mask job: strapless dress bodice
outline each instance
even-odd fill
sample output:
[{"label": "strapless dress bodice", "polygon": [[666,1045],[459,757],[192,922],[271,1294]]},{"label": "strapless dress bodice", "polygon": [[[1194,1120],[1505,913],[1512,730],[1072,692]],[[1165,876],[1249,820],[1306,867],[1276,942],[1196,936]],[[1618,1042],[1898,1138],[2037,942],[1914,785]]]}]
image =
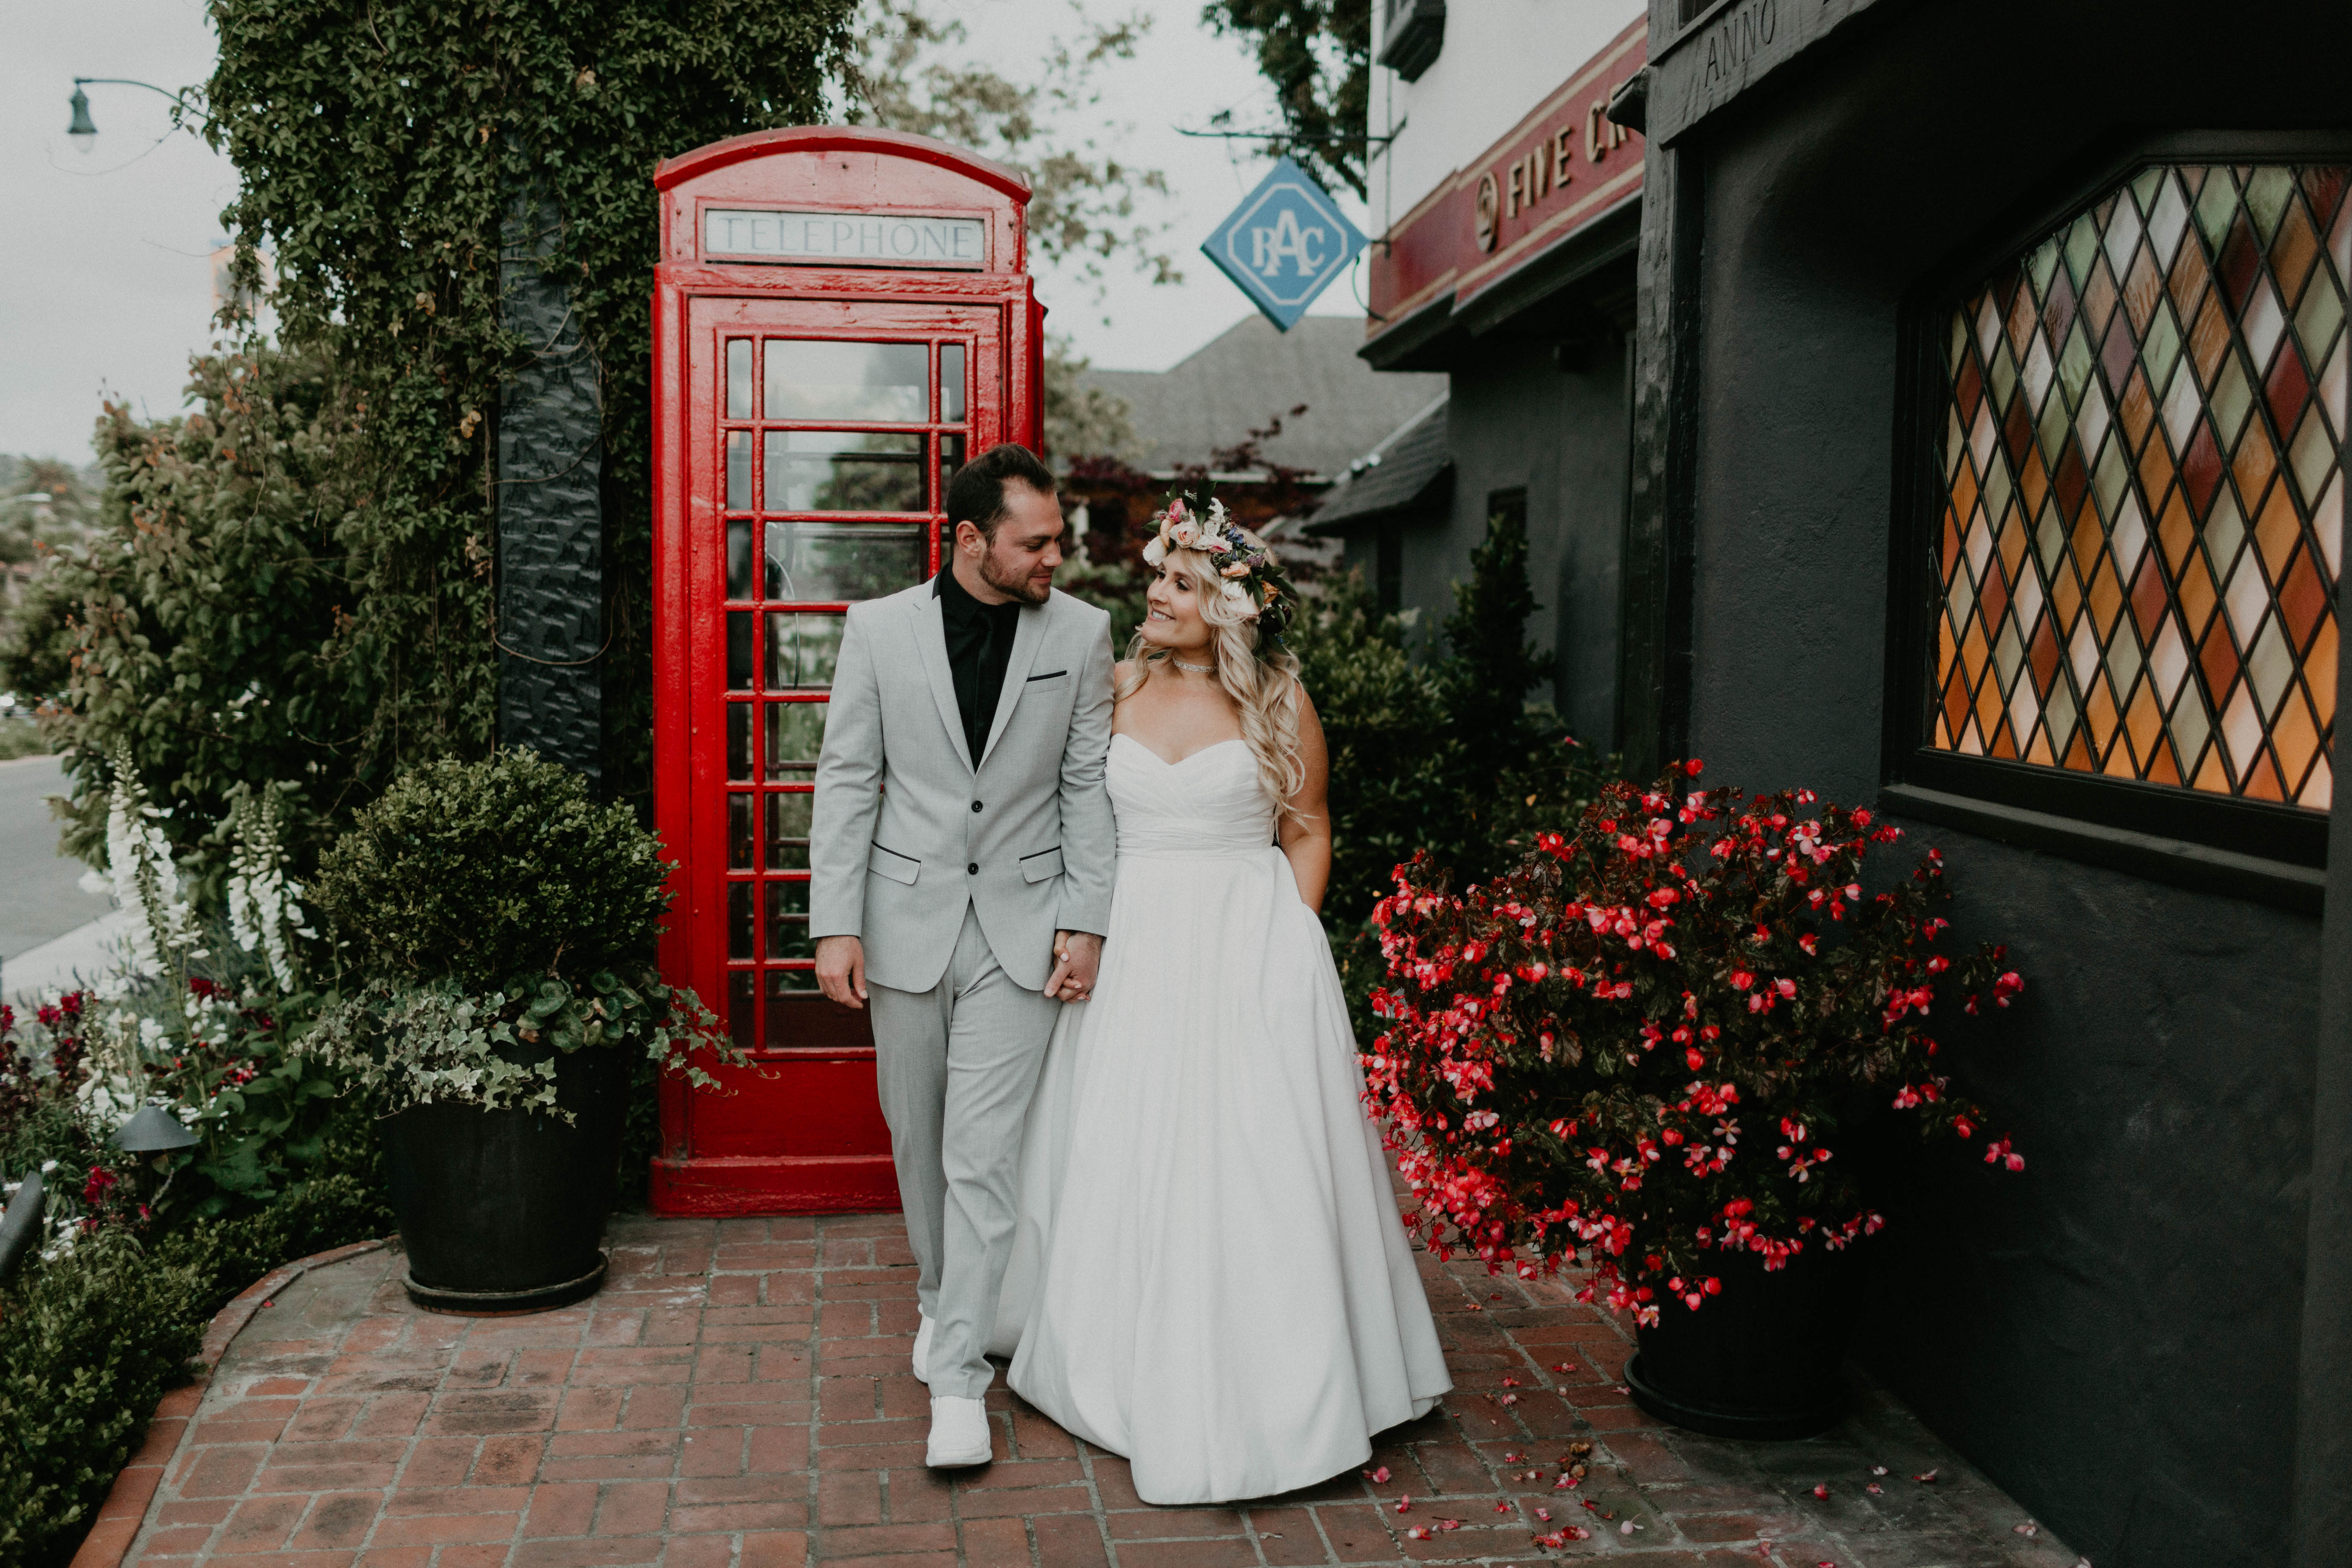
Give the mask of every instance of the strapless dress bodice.
[{"label": "strapless dress bodice", "polygon": [[1107,781],[1117,820],[1118,854],[1123,858],[1257,855],[1274,844],[1274,814],[1259,786],[1255,759],[1239,738],[1218,742],[1171,764],[1132,736],[1114,735],[1107,763]]}]

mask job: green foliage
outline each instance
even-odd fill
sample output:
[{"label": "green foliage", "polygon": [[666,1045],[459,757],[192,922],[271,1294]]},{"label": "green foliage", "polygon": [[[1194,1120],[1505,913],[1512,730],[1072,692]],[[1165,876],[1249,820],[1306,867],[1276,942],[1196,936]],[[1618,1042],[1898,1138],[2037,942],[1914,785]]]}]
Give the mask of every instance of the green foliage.
[{"label": "green foliage", "polygon": [[595,805],[580,776],[526,750],[503,752],[478,763],[446,759],[416,766],[362,812],[322,858],[311,898],[332,920],[354,965],[369,975],[402,982],[447,980],[463,992],[484,992],[531,976],[583,977],[605,970],[640,970],[649,963],[660,917],[667,903],[659,840],[641,827],[625,805]]},{"label": "green foliage", "polygon": [[1366,920],[1391,886],[1391,870],[1422,853],[1458,887],[1486,880],[1517,863],[1541,831],[1572,820],[1616,773],[1615,759],[1590,755],[1544,708],[1528,706],[1526,696],[1546,673],[1544,658],[1525,637],[1525,618],[1538,607],[1528,580],[1524,536],[1499,518],[1472,559],[1472,578],[1455,586],[1457,609],[1445,625],[1450,651],[1433,664],[1412,658],[1401,617],[1382,615],[1358,574],[1327,582],[1289,636],[1326,735],[1335,858],[1323,916],[1360,1037],[1370,1039],[1378,1027],[1369,998],[1384,968]]},{"label": "green foliage", "polygon": [[[272,253],[278,281],[271,298],[284,341],[328,353],[368,449],[368,483],[341,532],[356,589],[340,606],[386,649],[377,726],[399,736],[406,753],[478,754],[488,743],[491,647],[487,585],[476,574],[492,533],[490,468],[499,387],[529,352],[499,322],[499,250],[506,215],[530,193],[551,198],[562,215],[544,270],[571,283],[576,311],[600,366],[604,426],[601,453],[609,651],[604,665],[607,780],[629,795],[648,789],[650,713],[650,285],[658,241],[653,170],[659,160],[742,132],[824,120],[824,83],[847,50],[855,0],[549,0],[534,5],[410,0],[210,0],[219,65],[205,90],[209,140],[238,165],[242,187],[225,215],[248,279],[257,280],[257,250]],[[411,706],[467,720],[413,742],[397,716]]]},{"label": "green foliage", "polygon": [[749,1059],[719,1037],[716,1019],[690,992],[667,986],[647,968],[635,986],[605,970],[592,973],[576,987],[562,979],[543,978],[532,988],[476,995],[447,981],[369,989],[326,1012],[294,1051],[339,1073],[388,1113],[432,1102],[476,1104],[488,1110],[538,1109],[574,1121],[558,1103],[557,1057],[585,1048],[637,1047],[656,1068],[680,1071],[697,1085],[714,1088],[716,1080],[687,1058],[694,1048],[709,1044],[736,1066]]},{"label": "green foliage", "polygon": [[1450,787],[1459,772],[1458,750],[1437,685],[1405,648],[1405,628],[1396,616],[1381,615],[1360,576],[1328,584],[1288,637],[1301,661],[1300,678],[1313,700],[1329,754],[1335,861],[1323,916],[1337,939],[1355,934],[1388,887],[1390,869],[1424,845],[1458,846],[1468,822]]},{"label": "green foliage", "polygon": [[1216,32],[1236,34],[1255,44],[1259,70],[1274,87],[1291,139],[1275,143],[1307,167],[1342,181],[1360,197],[1366,196],[1370,23],[1370,0],[1207,0],[1202,20]]},{"label": "green foliage", "polygon": [[486,744],[492,718],[488,668],[478,647],[488,589],[474,569],[445,575],[424,561],[369,564],[367,492],[377,487],[353,412],[321,356],[257,348],[196,358],[189,388],[196,412],[145,425],[110,404],[95,435],[108,485],[96,531],[85,546],[51,556],[0,647],[0,683],[59,702],[64,711],[48,724],[74,751],[65,849],[96,864],[102,861],[109,779],[97,761],[127,745],[169,817],[158,820],[177,852],[207,881],[226,865],[208,836],[211,814],[253,782],[286,780],[287,837],[299,868],[317,853],[320,822],[382,788],[405,757]]},{"label": "green foliage", "polygon": [[1448,654],[1435,673],[1443,701],[1464,749],[1462,763],[1470,779],[1495,778],[1527,754],[1538,731],[1558,730],[1547,717],[1529,715],[1528,695],[1550,676],[1549,657],[1526,637],[1526,622],[1538,607],[1528,575],[1524,517],[1500,513],[1490,520],[1486,537],[1472,553],[1470,579],[1453,584],[1456,606],[1443,626]]},{"label": "green foliage", "polygon": [[100,1232],[58,1261],[37,1268],[0,1294],[0,1450],[9,1457],[0,1467],[0,1560],[28,1564],[61,1564],[68,1560],[143,1429],[157,1400],[200,1345],[203,1320],[194,1310],[205,1294],[205,1271],[199,1266],[159,1267],[127,1233]]},{"label": "green foliage", "polygon": [[0,1563],[61,1565],[69,1561],[164,1389],[180,1380],[212,1314],[271,1268],[323,1249],[388,1234],[394,1228],[378,1174],[363,1161],[360,1168],[320,1175],[272,1206],[234,1219],[203,1219],[141,1240],[129,1227],[103,1225],[58,1258],[35,1263],[0,1295],[0,1449],[10,1457],[0,1468]]},{"label": "green foliage", "polygon": [[94,523],[101,476],[92,468],[79,469],[58,459],[0,455],[0,563],[19,565],[34,562],[41,553],[59,550],[78,542]]},{"label": "green foliage", "polygon": [[28,756],[49,754],[53,749],[52,742],[36,721],[30,718],[0,718],[0,761],[8,761]]},{"label": "green foliage", "polygon": [[137,1061],[144,1089],[197,1107],[200,1149],[143,1163],[104,1143],[120,1106],[79,1092],[111,1079],[143,1017],[179,1016],[157,983],[101,1004],[72,993],[25,1020],[0,1009],[0,1173],[14,1176],[49,1164],[46,1245],[0,1299],[0,1563],[63,1563],[69,1559],[163,1388],[177,1379],[209,1316],[260,1276],[291,1258],[393,1231],[370,1102],[287,1060],[278,1045],[279,1020],[221,1004],[226,990],[199,976],[184,1034]]}]

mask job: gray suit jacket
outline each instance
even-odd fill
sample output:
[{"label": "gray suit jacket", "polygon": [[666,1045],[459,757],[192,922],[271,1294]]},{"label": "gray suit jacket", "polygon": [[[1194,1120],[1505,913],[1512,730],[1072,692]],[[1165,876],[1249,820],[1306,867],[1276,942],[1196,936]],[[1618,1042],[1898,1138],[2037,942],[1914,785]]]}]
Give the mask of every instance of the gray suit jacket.
[{"label": "gray suit jacket", "polygon": [[1108,615],[1058,591],[1020,613],[998,708],[982,757],[969,758],[948,661],[940,605],[929,582],[848,610],[815,777],[812,841],[811,935],[862,937],[868,981],[898,990],[927,991],[945,971],[967,908],[973,905],[998,963],[1019,985],[1040,990],[1049,976],[1055,931],[1106,931],[1117,841],[1104,776],[1113,704]]}]

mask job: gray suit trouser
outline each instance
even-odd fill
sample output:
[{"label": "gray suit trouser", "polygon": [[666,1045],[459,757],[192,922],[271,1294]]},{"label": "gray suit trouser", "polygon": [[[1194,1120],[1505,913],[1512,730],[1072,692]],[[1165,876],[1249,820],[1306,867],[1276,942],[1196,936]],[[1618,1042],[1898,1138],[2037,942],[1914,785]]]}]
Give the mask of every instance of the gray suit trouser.
[{"label": "gray suit trouser", "polygon": [[881,1106],[891,1132],[894,1160],[911,1246],[918,1260],[920,1308],[934,1322],[928,1373],[931,1394],[980,1398],[994,1376],[985,1354],[1011,1251],[1017,1216],[1017,1174],[1023,1128],[1060,1004],[1014,983],[1000,966],[972,909],[968,908],[947,971],[929,990],[918,993],[869,985]]}]

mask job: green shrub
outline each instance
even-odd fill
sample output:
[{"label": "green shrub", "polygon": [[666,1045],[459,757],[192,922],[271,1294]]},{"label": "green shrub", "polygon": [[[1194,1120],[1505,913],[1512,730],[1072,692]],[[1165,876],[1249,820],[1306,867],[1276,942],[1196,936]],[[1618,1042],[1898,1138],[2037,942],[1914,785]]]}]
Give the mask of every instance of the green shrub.
[{"label": "green shrub", "polygon": [[1457,844],[1468,819],[1450,786],[1460,769],[1443,700],[1430,672],[1407,652],[1404,625],[1394,616],[1382,616],[1358,575],[1329,583],[1287,635],[1301,661],[1300,677],[1312,699],[1328,749],[1334,862],[1322,915],[1336,939],[1360,930],[1375,901],[1388,890],[1390,869],[1426,844]]},{"label": "green shrub", "polygon": [[114,1479],[142,1436],[155,1404],[199,1347],[204,1319],[195,1309],[205,1293],[205,1269],[194,1264],[161,1265],[127,1234],[101,1229],[64,1258],[37,1267],[0,1295],[0,1561],[31,1565],[66,1563],[88,1529]]},{"label": "green shrub", "polygon": [[324,855],[310,896],[333,921],[349,961],[371,977],[410,984],[442,979],[467,992],[482,992],[535,976],[580,980],[604,970],[641,971],[651,960],[658,922],[667,901],[658,839],[640,827],[626,805],[593,804],[581,776],[527,751],[505,751],[482,763],[438,760],[413,768],[365,809]]}]

